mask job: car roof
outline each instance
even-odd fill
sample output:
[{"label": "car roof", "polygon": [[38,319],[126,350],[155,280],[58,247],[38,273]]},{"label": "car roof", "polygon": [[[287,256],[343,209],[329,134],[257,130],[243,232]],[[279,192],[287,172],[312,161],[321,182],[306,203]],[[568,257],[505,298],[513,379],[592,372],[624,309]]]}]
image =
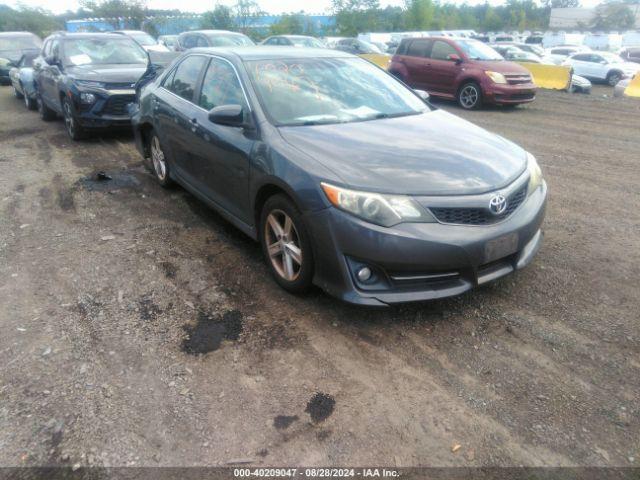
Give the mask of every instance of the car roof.
[{"label": "car roof", "polygon": [[243,35],[244,37],[244,34],[240,32],[236,32],[225,30],[203,29],[205,30],[195,30],[184,32],[183,31],[180,35],[193,33],[206,34],[222,34]]},{"label": "car roof", "polygon": [[105,38],[103,37],[112,38],[116,38],[121,39],[125,36],[119,33],[101,32],[72,32],[74,33],[66,32],[58,32],[51,34],[61,36],[65,38]]},{"label": "car roof", "polygon": [[236,58],[242,61],[261,60],[269,60],[303,58],[350,58],[355,56],[341,51],[322,48],[312,48],[302,49],[295,47],[291,47],[281,46],[273,47],[261,45],[262,46],[228,47],[209,47],[195,48],[188,51],[192,53],[198,52],[215,54],[223,57]]},{"label": "car roof", "polygon": [[24,31],[20,31],[16,32],[0,32],[0,37],[6,38],[17,37],[30,36],[37,37],[36,35],[30,32]]},{"label": "car roof", "polygon": [[148,33],[141,30],[117,30],[113,32],[116,33],[128,34],[137,33],[143,33],[147,34]]}]

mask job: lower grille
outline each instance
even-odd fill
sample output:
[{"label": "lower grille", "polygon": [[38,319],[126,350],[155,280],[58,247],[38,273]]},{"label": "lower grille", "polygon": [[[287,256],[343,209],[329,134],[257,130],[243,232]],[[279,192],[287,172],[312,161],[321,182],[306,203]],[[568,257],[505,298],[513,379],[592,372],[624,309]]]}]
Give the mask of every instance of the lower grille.
[{"label": "lower grille", "polygon": [[107,101],[102,111],[103,114],[121,116],[128,115],[128,104],[135,102],[135,95],[116,95],[110,97]]},{"label": "lower grille", "polygon": [[525,185],[508,197],[505,211],[500,215],[495,215],[487,208],[430,208],[430,210],[439,222],[451,224],[474,225],[487,225],[499,222],[503,220],[514,212],[522,203],[526,197],[527,187],[527,183]]},{"label": "lower grille", "polygon": [[532,93],[523,93],[519,94],[513,94],[509,96],[510,101],[511,100],[529,100],[534,98],[536,94]]}]

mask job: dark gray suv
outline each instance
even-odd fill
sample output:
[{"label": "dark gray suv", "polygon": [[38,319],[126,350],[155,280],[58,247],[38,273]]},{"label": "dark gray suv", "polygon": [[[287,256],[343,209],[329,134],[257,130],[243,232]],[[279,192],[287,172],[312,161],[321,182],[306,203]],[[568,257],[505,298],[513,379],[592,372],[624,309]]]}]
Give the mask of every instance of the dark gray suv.
[{"label": "dark gray suv", "polygon": [[518,146],[453,115],[431,107],[421,92],[414,92],[392,76],[364,60],[340,51],[283,47],[246,47],[223,49],[196,49],[186,53],[141,92],[139,106],[133,117],[137,145],[163,187],[178,181],[248,235],[261,242],[268,265],[276,281],[288,291],[301,292],[313,283],[345,301],[369,306],[453,296],[528,265],[541,245],[547,188],[535,158]]}]

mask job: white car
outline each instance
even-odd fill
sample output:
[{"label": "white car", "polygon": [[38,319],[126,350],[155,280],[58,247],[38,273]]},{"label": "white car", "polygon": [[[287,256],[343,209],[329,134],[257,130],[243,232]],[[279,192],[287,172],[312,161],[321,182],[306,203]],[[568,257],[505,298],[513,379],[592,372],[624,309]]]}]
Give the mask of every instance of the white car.
[{"label": "white car", "polygon": [[567,65],[572,67],[575,74],[592,79],[606,81],[609,85],[614,86],[623,78],[633,78],[640,70],[640,64],[625,61],[618,55],[607,52],[591,52],[589,53],[581,53],[575,54],[565,60],[562,65]]},{"label": "white car", "polygon": [[152,36],[147,33],[143,31],[131,30],[119,30],[112,33],[116,33],[128,36],[138,43],[144,50],[152,52],[169,52],[170,50],[164,45],[157,42]]},{"label": "white car", "polygon": [[568,57],[577,53],[585,52],[590,51],[590,48],[583,46],[558,46],[546,50],[545,55],[542,57],[549,63],[560,65]]}]

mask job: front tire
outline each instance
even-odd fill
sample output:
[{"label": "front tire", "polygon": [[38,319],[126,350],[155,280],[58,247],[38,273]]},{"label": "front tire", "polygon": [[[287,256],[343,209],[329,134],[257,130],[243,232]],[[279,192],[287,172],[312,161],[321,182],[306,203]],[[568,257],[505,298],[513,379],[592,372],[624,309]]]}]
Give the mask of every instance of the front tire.
[{"label": "front tire", "polygon": [[65,127],[70,138],[75,141],[81,140],[86,138],[86,132],[80,125],[75,114],[74,108],[70,100],[66,96],[62,102]]},{"label": "front tire", "polygon": [[20,100],[23,99],[23,95],[22,93],[18,91],[18,90],[14,85],[13,90],[14,88],[14,94],[15,98],[20,99]]},{"label": "front tire", "polygon": [[471,110],[480,108],[482,104],[482,92],[480,86],[475,82],[468,82],[461,86],[458,92],[457,97],[458,104],[463,108],[467,110]]},{"label": "front tire", "polygon": [[153,131],[151,135],[149,147],[151,157],[152,169],[155,177],[159,184],[164,188],[168,188],[172,186],[173,182],[170,177],[170,168],[163,148],[159,138]]},{"label": "front tire", "polygon": [[280,286],[291,293],[301,293],[307,290],[312,283],[314,267],[313,253],[310,238],[300,212],[290,199],[281,193],[269,198],[264,205],[261,212],[259,233],[264,256],[273,277]]},{"label": "front tire", "polygon": [[35,99],[31,98],[26,94],[24,95],[24,99],[25,107],[29,110],[36,110],[37,108],[37,103]]}]

